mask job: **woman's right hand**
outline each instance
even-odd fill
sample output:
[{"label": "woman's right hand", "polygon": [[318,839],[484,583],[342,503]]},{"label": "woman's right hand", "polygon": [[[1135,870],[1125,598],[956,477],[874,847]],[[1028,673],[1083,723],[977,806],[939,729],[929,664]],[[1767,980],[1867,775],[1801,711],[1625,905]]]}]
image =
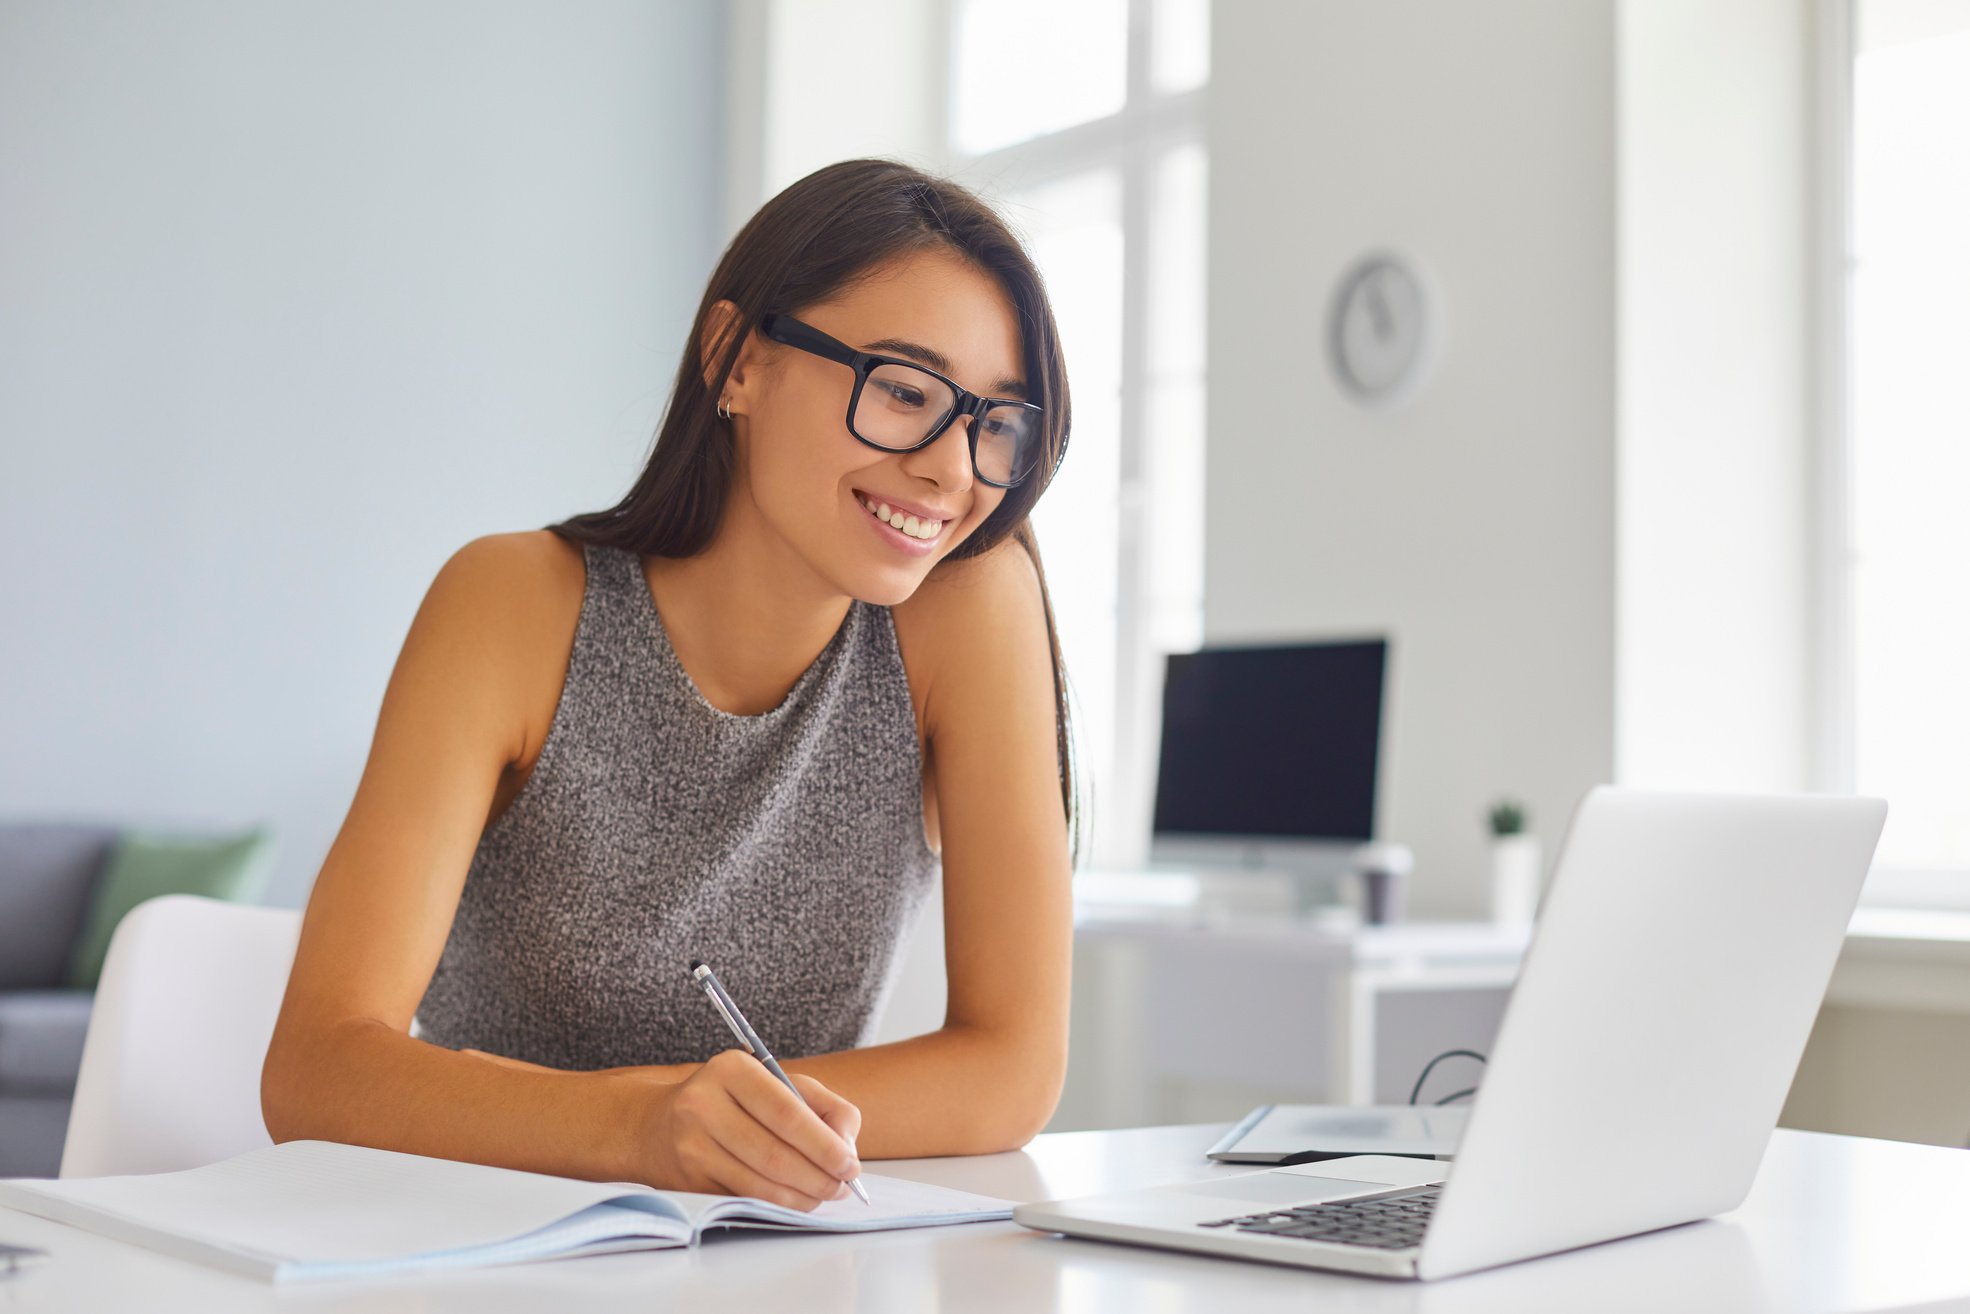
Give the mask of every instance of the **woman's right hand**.
[{"label": "woman's right hand", "polygon": [[633,1158],[636,1179],[664,1188],[754,1197],[804,1211],[849,1194],[845,1183],[859,1175],[860,1164],[853,1148],[861,1121],[858,1108],[811,1077],[796,1075],[791,1078],[800,1091],[799,1099],[750,1054],[734,1049],[716,1055],[681,1082],[655,1084],[639,1122]]}]

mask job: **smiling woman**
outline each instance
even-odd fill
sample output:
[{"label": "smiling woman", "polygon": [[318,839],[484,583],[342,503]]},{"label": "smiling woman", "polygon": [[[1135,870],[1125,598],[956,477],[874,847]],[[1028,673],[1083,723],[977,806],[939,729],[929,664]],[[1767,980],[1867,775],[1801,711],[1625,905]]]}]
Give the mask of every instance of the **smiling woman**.
[{"label": "smiling woman", "polygon": [[[708,285],[650,462],[621,503],[537,532],[492,536],[461,548],[435,580],[394,671],[360,789],[316,884],[263,1080],[263,1110],[275,1139],[322,1138],[576,1176],[748,1194],[804,1208],[841,1195],[859,1158],[984,1152],[1023,1144],[1051,1115],[1065,1066],[1072,810],[1064,679],[1029,516],[1067,447],[1069,395],[1053,317],[1033,264],[994,213],[965,189],[898,164],[865,159],[821,169],[769,202],[733,241]],[[949,998],[944,1027],[904,1042],[864,1048],[902,938],[941,866]],[[709,960],[793,1074],[801,1100],[730,1043],[687,969]]]}]

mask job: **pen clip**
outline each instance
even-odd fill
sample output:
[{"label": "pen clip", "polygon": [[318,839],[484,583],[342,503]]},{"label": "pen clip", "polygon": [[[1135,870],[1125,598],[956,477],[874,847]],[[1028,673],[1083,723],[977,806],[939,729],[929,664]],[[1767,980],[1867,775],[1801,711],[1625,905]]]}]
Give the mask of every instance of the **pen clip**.
[{"label": "pen clip", "polygon": [[757,1053],[746,1034],[746,1030],[727,1007],[718,989],[716,989],[709,978],[699,980],[701,987],[721,1015],[729,1029],[751,1055],[757,1057]]}]

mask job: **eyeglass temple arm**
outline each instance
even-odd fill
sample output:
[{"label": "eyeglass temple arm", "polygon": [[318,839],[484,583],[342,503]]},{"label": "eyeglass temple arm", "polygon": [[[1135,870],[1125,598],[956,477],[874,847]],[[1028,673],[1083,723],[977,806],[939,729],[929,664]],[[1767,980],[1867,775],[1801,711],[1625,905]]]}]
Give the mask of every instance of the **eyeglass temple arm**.
[{"label": "eyeglass temple arm", "polygon": [[804,349],[828,359],[851,365],[861,353],[837,339],[789,316],[780,314],[768,314],[762,318],[761,327],[768,337],[788,345]]}]

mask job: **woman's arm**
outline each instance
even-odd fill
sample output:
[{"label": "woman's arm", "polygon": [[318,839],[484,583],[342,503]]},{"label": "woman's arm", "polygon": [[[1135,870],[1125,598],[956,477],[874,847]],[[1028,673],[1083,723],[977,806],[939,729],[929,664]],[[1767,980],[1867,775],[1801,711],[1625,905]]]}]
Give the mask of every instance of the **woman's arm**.
[{"label": "woman's arm", "polygon": [[273,1139],[319,1138],[577,1177],[754,1194],[803,1208],[835,1196],[856,1167],[849,1145],[858,1121],[854,1107],[812,1079],[803,1079],[811,1113],[755,1063],[731,1053],[679,1075],[652,1068],[566,1074],[449,1050],[409,1036],[409,1024],[437,963],[500,778],[508,764],[525,760],[548,721],[527,708],[561,686],[582,591],[580,555],[547,534],[520,534],[477,540],[447,562],[419,610],[389,683],[367,765],[350,810],[312,891],[287,991],[262,1073],[262,1111]]},{"label": "woman's arm", "polygon": [[929,672],[923,710],[933,757],[942,846],[948,1005],[943,1028],[897,1043],[784,1062],[789,1071],[814,1076],[858,1105],[864,1120],[857,1148],[870,1159],[989,1152],[1022,1146],[1045,1125],[1057,1101],[1065,1073],[1071,954],[1070,860],[1058,779],[1053,674],[1038,575],[1023,547],[1010,540],[977,558],[944,563],[894,615],[914,672]]}]

